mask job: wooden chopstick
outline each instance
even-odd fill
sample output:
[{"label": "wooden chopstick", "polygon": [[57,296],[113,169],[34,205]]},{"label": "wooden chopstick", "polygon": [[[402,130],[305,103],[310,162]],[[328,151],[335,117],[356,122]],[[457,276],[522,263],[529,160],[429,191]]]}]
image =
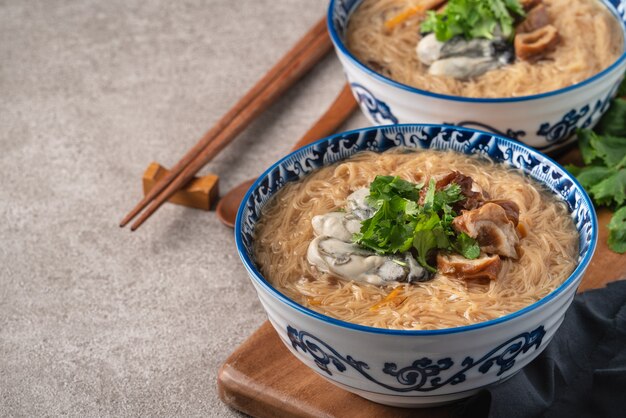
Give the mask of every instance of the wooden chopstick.
[{"label": "wooden chopstick", "polygon": [[[120,227],[125,226],[165,190],[202,152],[212,142],[221,134],[224,129],[231,125],[240,114],[248,109],[257,98],[277,81],[288,84],[281,89],[274,88],[279,94],[267,95],[264,104],[269,105],[287,88],[303,75],[330,50],[332,45],[326,30],[326,21],[324,17],[319,21],[282,57],[280,61],[276,64],[195,144],[170,171],[171,172],[155,185],[151,190],[123,219],[120,223]],[[246,122],[237,132],[241,131],[260,111],[256,111],[251,118],[240,119],[239,123]],[[147,217],[140,222],[134,224],[131,230],[135,230]],[[310,50],[313,45],[318,46],[316,51]],[[297,73],[291,75],[285,73],[290,71]],[[294,66],[294,61],[302,64]],[[309,54],[309,58],[303,56]]]},{"label": "wooden chopstick", "polygon": [[244,109],[233,117],[229,123],[225,125],[213,139],[206,144],[169,184],[161,188],[161,192],[151,202],[147,202],[143,207],[149,204],[146,209],[132,225],[130,230],[135,231],[146,220],[171,196],[182,187],[205,165],[213,158],[227,145],[257,116],[301,77],[331,49],[332,45],[326,30],[320,35],[307,45],[301,53],[292,57],[289,64],[272,80],[248,104]]}]

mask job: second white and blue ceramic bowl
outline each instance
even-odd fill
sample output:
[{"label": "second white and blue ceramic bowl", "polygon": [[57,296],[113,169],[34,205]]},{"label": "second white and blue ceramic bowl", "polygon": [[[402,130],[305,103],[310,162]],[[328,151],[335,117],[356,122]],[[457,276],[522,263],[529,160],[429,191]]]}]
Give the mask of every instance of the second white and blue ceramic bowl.
[{"label": "second white and blue ceramic bowl", "polygon": [[[581,186],[567,171],[545,156],[512,140],[482,132],[455,127],[420,125],[402,125],[365,129],[338,134],[297,150],[270,167],[249,190],[240,207],[235,227],[237,249],[271,323],[284,343],[297,358],[320,375],[342,388],[379,403],[407,407],[439,405],[470,396],[481,388],[501,382],[511,377],[540,353],[550,341],[561,323],[593,254],[597,239],[597,220],[591,201]],[[566,281],[546,297],[523,309],[503,317],[469,326],[437,330],[411,331],[382,329],[352,324],[323,315],[300,305],[279,292],[259,270],[254,261],[254,231],[264,206],[288,182],[298,181],[317,169],[345,159],[360,151],[368,150],[381,152],[397,146],[453,150],[460,153],[482,155],[494,161],[520,170],[543,185],[567,204],[580,237],[578,266]]]},{"label": "second white and blue ceramic bowl", "polygon": [[[578,84],[558,90],[536,95],[510,98],[468,98],[434,93],[405,85],[392,80],[373,71],[360,62],[349,52],[344,43],[346,29],[351,15],[363,0],[331,0],[328,12],[328,26],[334,46],[354,95],[367,118],[375,125],[406,123],[425,123],[450,124],[484,130],[516,139],[545,152],[553,151],[574,140],[576,128],[592,128],[607,109],[626,71],[626,53],[622,54],[615,63],[596,75]],[[620,23],[626,38],[626,0],[601,0]]]}]

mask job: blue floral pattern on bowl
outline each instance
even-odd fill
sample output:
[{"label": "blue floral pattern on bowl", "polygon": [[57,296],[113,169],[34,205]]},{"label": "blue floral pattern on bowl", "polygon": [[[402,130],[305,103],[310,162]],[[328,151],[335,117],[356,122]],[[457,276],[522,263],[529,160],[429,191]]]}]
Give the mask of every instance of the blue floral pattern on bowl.
[{"label": "blue floral pattern on bowl", "polygon": [[331,376],[333,371],[328,367],[332,364],[337,371],[342,373],[346,371],[348,366],[355,370],[368,380],[386,389],[397,392],[429,392],[448,385],[456,385],[465,381],[467,373],[475,369],[480,373],[485,374],[496,364],[499,368],[496,375],[500,376],[505,372],[513,367],[518,356],[527,352],[532,348],[536,349],[540,348],[545,332],[543,325],[530,332],[523,333],[508,340],[494,348],[477,360],[467,356],[461,363],[461,368],[454,369],[455,361],[449,357],[436,360],[425,357],[413,361],[411,365],[400,368],[393,362],[385,362],[382,372],[387,375],[394,377],[400,386],[379,381],[368,372],[370,366],[365,362],[355,359],[349,355],[343,355],[328,344],[310,333],[305,331],[299,331],[291,326],[287,326],[287,334],[294,350],[299,350],[311,357],[319,369]]},{"label": "blue floral pattern on bowl", "polygon": [[621,83],[620,79],[613,87],[608,95],[601,100],[597,100],[592,109],[590,104],[585,105],[579,109],[573,109],[564,115],[561,120],[553,125],[549,123],[542,123],[536,135],[545,137],[547,142],[552,144],[543,148],[549,148],[566,140],[573,135],[578,128],[587,128],[595,125],[603,113],[607,110],[610,105],[611,101],[615,96]]},{"label": "blue floral pattern on bowl", "polygon": [[378,99],[365,87],[357,83],[351,83],[352,92],[356,95],[358,102],[364,111],[368,112],[372,120],[381,125],[388,124],[398,124],[398,119],[394,116],[389,107],[386,103]]},{"label": "blue floral pattern on bowl", "polygon": [[450,122],[446,122],[445,124],[454,126],[465,127],[482,130],[503,136],[508,137],[512,139],[519,140],[525,136],[526,136],[526,132],[523,130],[514,130],[509,128],[504,132],[484,123],[476,121],[462,121],[454,123]]}]

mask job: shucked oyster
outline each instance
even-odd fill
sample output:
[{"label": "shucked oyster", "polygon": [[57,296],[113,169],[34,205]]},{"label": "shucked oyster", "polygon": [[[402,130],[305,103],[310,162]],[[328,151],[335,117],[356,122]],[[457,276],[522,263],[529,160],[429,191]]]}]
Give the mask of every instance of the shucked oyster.
[{"label": "shucked oyster", "polygon": [[368,205],[365,198],[369,194],[369,190],[364,188],[352,193],[347,200],[347,212],[332,212],[314,217],[312,223],[316,237],[309,245],[307,253],[308,261],[319,270],[347,280],[361,281],[379,285],[388,282],[419,281],[428,279],[428,274],[417,262],[410,253],[397,256],[382,256],[351,242],[352,236],[360,230],[362,220],[371,217],[375,209]]}]

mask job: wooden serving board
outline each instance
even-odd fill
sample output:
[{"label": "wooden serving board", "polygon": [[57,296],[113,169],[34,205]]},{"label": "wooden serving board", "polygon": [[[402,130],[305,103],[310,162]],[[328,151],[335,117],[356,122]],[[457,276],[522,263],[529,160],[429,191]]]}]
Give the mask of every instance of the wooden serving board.
[{"label": "wooden serving board", "polygon": [[[383,418],[392,417],[428,417],[440,418],[452,416],[452,406],[422,409],[406,409],[389,407],[374,403],[336,387],[318,375],[294,357],[283,344],[269,322],[267,320],[262,326],[231,354],[220,369],[218,377],[218,388],[221,399],[229,406],[254,417],[326,417],[330,418],[371,417]],[[609,250],[607,244],[607,226],[612,214],[607,210],[599,210],[598,215],[600,228],[597,249],[580,286],[579,291],[603,287],[609,282],[626,278],[626,255],[620,255]],[[576,149],[564,155],[558,160],[563,163],[579,162],[579,155]]]}]

